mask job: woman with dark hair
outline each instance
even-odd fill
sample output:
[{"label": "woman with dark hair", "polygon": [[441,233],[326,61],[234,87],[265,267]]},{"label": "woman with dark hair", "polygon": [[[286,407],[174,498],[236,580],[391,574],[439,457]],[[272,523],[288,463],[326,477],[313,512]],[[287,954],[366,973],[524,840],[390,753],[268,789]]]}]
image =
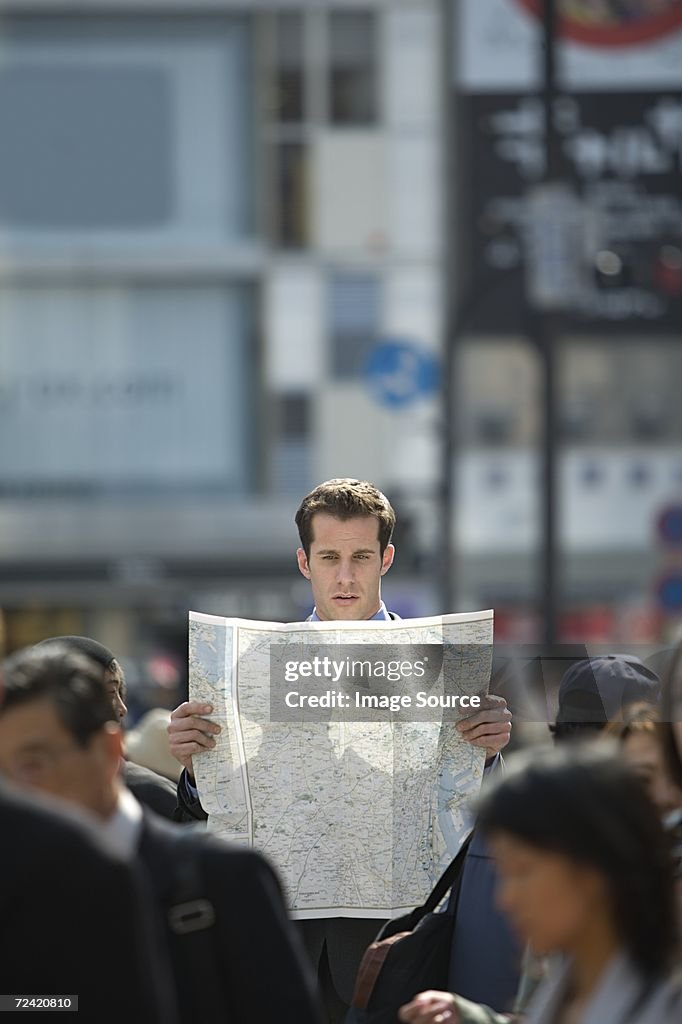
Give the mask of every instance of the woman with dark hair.
[{"label": "woman with dark hair", "polygon": [[608,750],[592,745],[583,749],[555,749],[521,759],[482,800],[478,824],[489,836],[500,874],[499,902],[536,955],[564,954],[561,962],[539,989],[528,1011],[527,1024],[664,1024],[682,1021],[682,999],[679,989],[669,980],[677,943],[672,870],[668,845],[657,813],[631,770]]},{"label": "woman with dark hair", "polygon": [[[485,792],[479,806],[478,825],[488,837],[498,868],[498,902],[534,956],[548,959],[550,968],[528,1007],[524,1024],[679,1024],[682,1020],[682,987],[672,976],[676,966],[677,934],[671,857],[659,816],[633,771],[617,757],[609,744],[567,745],[513,757],[507,772]],[[414,1024],[459,1024],[464,1020],[502,1021],[507,1019],[445,992],[426,992],[401,1009],[400,1020]]]}]

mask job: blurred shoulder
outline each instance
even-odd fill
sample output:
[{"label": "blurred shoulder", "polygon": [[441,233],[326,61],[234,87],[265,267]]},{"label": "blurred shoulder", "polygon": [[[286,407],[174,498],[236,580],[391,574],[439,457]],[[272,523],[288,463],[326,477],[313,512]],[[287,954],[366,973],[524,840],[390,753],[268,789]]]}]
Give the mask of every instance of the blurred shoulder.
[{"label": "blurred shoulder", "polygon": [[35,872],[36,866],[45,861],[48,850],[50,863],[53,867],[68,866],[73,874],[78,870],[95,870],[114,871],[125,868],[123,863],[98,834],[95,821],[72,805],[50,800],[37,794],[20,793],[2,784],[0,788],[0,830],[3,835],[13,837],[11,842],[1,844],[2,850],[0,856],[5,867],[11,859],[17,872],[34,872],[32,885],[39,883],[41,872]]},{"label": "blurred shoulder", "polygon": [[178,805],[176,785],[165,777],[150,769],[129,761],[124,761],[121,772],[122,780],[140,803],[149,807],[158,814],[167,819],[173,819]]},{"label": "blurred shoulder", "polygon": [[173,824],[161,818],[148,809],[144,807],[141,852],[163,870],[172,860],[182,856],[180,850],[186,850],[196,856],[203,876],[213,892],[231,893],[236,899],[253,891],[254,887],[281,894],[281,885],[278,874],[266,857],[252,848],[228,841],[207,831],[203,824]]}]

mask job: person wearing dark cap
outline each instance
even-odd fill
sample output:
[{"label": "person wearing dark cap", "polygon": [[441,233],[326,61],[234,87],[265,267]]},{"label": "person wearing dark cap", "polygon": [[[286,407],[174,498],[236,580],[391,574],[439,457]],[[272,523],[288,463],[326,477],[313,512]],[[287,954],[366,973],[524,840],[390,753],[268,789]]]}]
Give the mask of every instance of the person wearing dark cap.
[{"label": "person wearing dark cap", "polygon": [[619,721],[623,718],[623,710],[629,706],[642,701],[656,705],[660,696],[660,682],[654,671],[633,654],[601,654],[594,657],[585,658],[565,671],[560,682],[556,723],[550,727],[555,739],[585,738],[591,732],[601,732],[610,722]]},{"label": "person wearing dark cap", "polygon": [[[105,685],[110,696],[116,717],[121,724],[127,712],[125,701],[126,684],[123,669],[111,650],[93,638],[78,636],[59,636],[45,639],[35,646],[41,648],[54,643],[85,654],[105,669]],[[149,807],[159,815],[170,820],[179,820],[177,816],[177,795],[175,786],[169,780],[152,770],[125,759],[121,766],[121,776],[127,788],[131,790],[140,803]]]},{"label": "person wearing dark cap", "polygon": [[559,687],[559,703],[555,724],[550,727],[556,741],[584,737],[591,732],[601,732],[611,722],[621,719],[624,707],[642,702],[657,705],[661,694],[661,683],[655,672],[632,654],[604,654],[593,658],[586,658],[574,664],[564,672]]}]

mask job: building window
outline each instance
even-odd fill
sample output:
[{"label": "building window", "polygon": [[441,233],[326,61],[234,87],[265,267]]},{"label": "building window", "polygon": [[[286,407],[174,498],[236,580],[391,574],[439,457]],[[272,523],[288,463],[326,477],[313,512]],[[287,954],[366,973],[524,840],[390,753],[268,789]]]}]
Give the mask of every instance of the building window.
[{"label": "building window", "polygon": [[275,24],[275,77],[274,88],[275,92],[273,110],[274,120],[283,124],[299,124],[305,120],[304,30],[303,18],[301,13],[288,12],[277,14]]},{"label": "building window", "polygon": [[136,490],[150,492],[172,489],[195,493],[203,487],[241,495],[250,489],[250,443],[253,432],[251,358],[254,297],[249,286],[205,284],[114,284],[17,285],[0,289],[0,366],[0,438],[13,438],[12,444],[0,445],[0,492],[69,494]]},{"label": "building window", "polygon": [[329,24],[329,120],[335,125],[363,125],[374,124],[378,118],[377,39],[377,27],[375,14],[367,12],[335,12],[330,15]]},{"label": "building window", "polygon": [[308,171],[309,159],[309,149],[305,144],[296,142],[280,144],[276,149],[276,200],[277,204],[276,225],[276,241],[281,247],[294,249],[306,247],[309,242],[309,175]]},{"label": "building window", "polygon": [[289,439],[303,439],[308,437],[310,430],[310,399],[308,395],[291,394],[282,396],[280,400],[280,435]]},{"label": "building window", "polygon": [[34,247],[86,240],[104,252],[123,244],[137,247],[202,243],[223,244],[254,237],[255,229],[253,202],[252,29],[247,18],[62,17],[16,16],[3,23],[0,75],[0,136],[4,140],[0,172],[0,227],[5,237]]},{"label": "building window", "polygon": [[379,279],[375,274],[336,274],[330,281],[329,306],[329,318],[332,347],[332,368],[336,379],[354,379],[362,375],[371,349],[379,334],[381,317],[381,299]]},{"label": "building window", "polygon": [[39,230],[48,231],[132,228],[138,230],[166,225],[173,216],[172,182],[172,125],[169,74],[152,68],[91,68],[74,62],[62,68],[55,62],[39,69],[20,62],[0,71],[0,133],[7,144],[0,174],[0,222],[16,231]]},{"label": "building window", "polygon": [[307,394],[291,394],[282,396],[278,402],[278,431],[273,447],[273,489],[276,494],[303,494],[311,488],[311,465],[312,459],[310,426],[311,400]]},{"label": "building window", "polygon": [[312,210],[316,193],[315,171],[319,164],[320,144],[337,128],[375,126],[379,118],[380,44],[379,15],[365,11],[324,11],[312,7],[303,11],[289,10],[263,14],[259,21],[261,53],[258,64],[262,78],[262,139],[266,161],[266,172],[262,180],[262,201],[268,238],[276,248],[301,250],[312,246],[315,230]]}]

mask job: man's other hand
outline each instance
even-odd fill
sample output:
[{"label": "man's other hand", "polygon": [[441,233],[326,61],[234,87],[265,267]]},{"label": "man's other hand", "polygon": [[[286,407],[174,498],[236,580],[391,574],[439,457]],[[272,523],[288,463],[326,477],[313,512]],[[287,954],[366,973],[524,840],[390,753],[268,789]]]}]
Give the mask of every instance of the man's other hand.
[{"label": "man's other hand", "polygon": [[503,749],[510,741],[512,716],[503,697],[488,694],[481,702],[481,710],[461,720],[456,724],[462,738],[476,746],[484,747],[486,751],[486,758],[493,757]]},{"label": "man's other hand", "polygon": [[192,755],[215,747],[214,735],[221,732],[221,727],[199,716],[212,713],[213,709],[211,705],[194,702],[184,702],[172,712],[168,728],[170,752],[186,769],[193,782],[194,778]]}]

